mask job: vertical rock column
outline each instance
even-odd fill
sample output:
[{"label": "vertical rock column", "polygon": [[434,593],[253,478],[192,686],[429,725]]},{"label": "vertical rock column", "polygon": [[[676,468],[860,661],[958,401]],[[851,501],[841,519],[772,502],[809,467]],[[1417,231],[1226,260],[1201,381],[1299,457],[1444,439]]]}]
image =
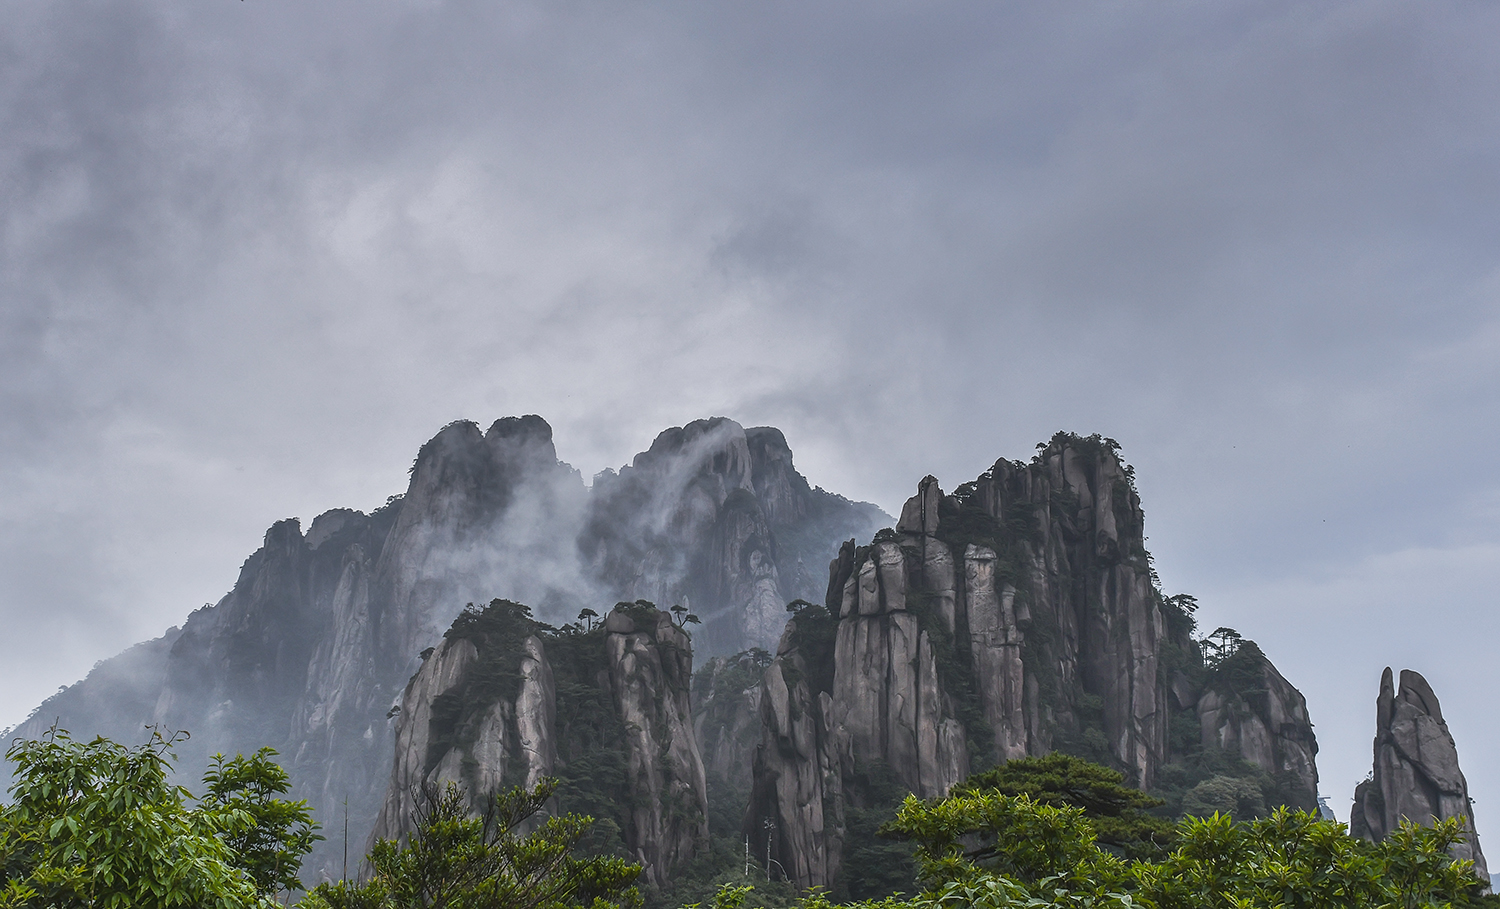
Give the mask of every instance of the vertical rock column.
[{"label": "vertical rock column", "polygon": [[809,684],[808,658],[819,659],[822,654],[803,654],[797,646],[797,619],[793,618],[782,637],[777,656],[763,677],[759,702],[763,739],[753,758],[753,790],[746,831],[755,844],[758,856],[763,854],[778,863],[782,872],[800,886],[830,887],[838,875],[843,841],[843,803],[839,765],[828,726],[833,702],[828,692],[815,692]]},{"label": "vertical rock column", "polygon": [[616,608],[605,620],[609,678],[619,715],[624,724],[632,809],[629,839],[649,881],[660,886],[669,880],[671,873],[696,854],[708,841],[706,776],[693,728],[690,700],[692,660],[691,642],[686,632],[674,625],[668,612],[655,611],[649,625]]},{"label": "vertical rock column", "polygon": [[462,638],[446,639],[435,648],[408,684],[396,714],[395,734],[396,744],[391,776],[371,838],[399,838],[413,831],[423,786],[457,783],[467,791],[470,808],[478,815],[494,795],[513,786],[532,787],[553,771],[557,760],[555,741],[555,685],[542,640],[534,635],[525,639],[519,661],[520,682],[513,701],[503,697],[486,705],[470,741],[442,744],[434,733],[434,706],[442,696],[461,697],[480,654],[474,643]]},{"label": "vertical rock column", "polygon": [[1372,779],[1362,782],[1355,791],[1350,827],[1351,834],[1380,842],[1405,819],[1429,826],[1436,820],[1463,817],[1469,840],[1454,845],[1450,852],[1456,859],[1472,859],[1477,873],[1484,881],[1490,878],[1481,852],[1465,778],[1460,769],[1455,742],[1443,718],[1439,702],[1425,678],[1413,670],[1401,671],[1399,691],[1394,685],[1391,668],[1384,669],[1377,704],[1377,721]]}]

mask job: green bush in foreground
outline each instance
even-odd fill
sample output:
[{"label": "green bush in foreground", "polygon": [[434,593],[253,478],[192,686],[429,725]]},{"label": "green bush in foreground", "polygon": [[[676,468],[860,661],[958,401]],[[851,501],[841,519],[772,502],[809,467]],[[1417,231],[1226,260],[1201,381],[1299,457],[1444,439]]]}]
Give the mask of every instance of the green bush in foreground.
[{"label": "green bush in foreground", "polygon": [[464,792],[451,783],[444,787],[428,786],[422,791],[416,827],[404,845],[394,840],[378,840],[368,859],[374,873],[368,883],[321,884],[298,904],[305,909],[577,909],[638,908],[641,900],[634,886],[642,867],[613,856],[583,857],[575,854],[593,819],[572,814],[547,818],[529,834],[524,832],[558,788],[556,779],[544,779],[532,790],[516,788],[495,797],[483,817],[470,817]]},{"label": "green bush in foreground", "polygon": [[[1173,832],[1171,849],[1159,858],[1127,860],[1117,845],[1101,843],[1094,816],[1130,820],[1131,798],[1120,799],[1115,780],[1049,764],[1045,785],[1033,786],[1037,765],[1005,785],[1036,789],[1047,801],[972,784],[941,800],[907,798],[883,834],[913,843],[924,892],[844,904],[859,909],[1191,909],[1435,909],[1496,904],[1475,876],[1472,862],[1451,859],[1448,849],[1465,835],[1458,818],[1423,827],[1406,823],[1379,845],[1349,837],[1343,825],[1284,807],[1263,818],[1236,823],[1225,815],[1184,819]],[[132,749],[101,738],[82,744],[55,730],[39,740],[16,743],[6,755],[17,767],[13,804],[0,809],[0,909],[271,909],[275,894],[295,889],[298,866],[317,836],[305,804],[279,799],[289,782],[266,748],[250,757],[215,758],[201,801],[168,782],[172,740],[155,733],[145,745]],[[547,779],[533,789],[515,789],[496,798],[482,817],[470,817],[458,787],[425,789],[417,828],[405,843],[379,841],[368,858],[373,874],[366,882],[320,885],[297,905],[314,909],[639,909],[638,866],[616,857],[578,854],[592,820],[582,816],[541,817],[558,783]],[[742,909],[753,888],[726,884],[709,902],[708,909]],[[825,894],[814,892],[796,902],[797,909],[835,909]]]},{"label": "green bush in foreground", "polygon": [[[1176,826],[1174,849],[1159,861],[1126,861],[1099,845],[1092,821],[1079,806],[1036,802],[1029,795],[970,789],[933,802],[908,798],[885,833],[915,841],[925,891],[912,899],[888,898],[845,905],[862,909],[999,909],[1006,906],[1033,909],[1315,909],[1433,909],[1494,904],[1474,874],[1472,862],[1451,859],[1447,849],[1464,836],[1457,819],[1426,827],[1407,823],[1381,844],[1348,837],[1345,826],[1305,812],[1277,809],[1268,817],[1237,823],[1223,815],[1186,819]],[[721,889],[711,909],[737,909],[748,888]],[[822,893],[804,898],[800,909],[833,909]]]},{"label": "green bush in foreground", "polygon": [[217,756],[206,782],[209,794],[195,806],[187,789],[169,784],[173,741],[154,730],[146,744],[132,749],[99,737],[86,744],[72,740],[65,730],[52,730],[37,740],[17,741],[6,754],[16,767],[12,804],[0,810],[0,907],[7,909],[98,907],[105,909],[145,909],[270,907],[278,890],[295,888],[301,860],[317,838],[306,803],[275,798],[289,790],[287,774],[271,760],[275,752],[265,748],[250,758]]}]

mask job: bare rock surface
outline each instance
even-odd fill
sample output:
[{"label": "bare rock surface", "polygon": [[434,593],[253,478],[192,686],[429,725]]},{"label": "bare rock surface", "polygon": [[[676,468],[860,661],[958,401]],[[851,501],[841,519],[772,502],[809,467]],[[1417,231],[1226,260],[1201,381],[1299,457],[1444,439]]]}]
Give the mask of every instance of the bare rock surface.
[{"label": "bare rock surface", "polygon": [[609,677],[617,709],[625,730],[631,812],[627,843],[646,870],[646,880],[658,885],[666,884],[672,870],[679,867],[704,848],[708,837],[706,777],[693,726],[691,705],[692,645],[686,631],[674,625],[669,614],[658,610],[650,623],[635,622],[636,630],[624,633],[608,632],[606,640]]},{"label": "bare rock surface", "polygon": [[1391,833],[1404,819],[1429,826],[1435,821],[1462,816],[1469,840],[1452,848],[1453,857],[1473,860],[1481,878],[1490,879],[1479,842],[1466,780],[1459,766],[1457,747],[1444,719],[1438,699],[1423,675],[1411,670],[1401,670],[1398,688],[1389,667],[1383,671],[1378,698],[1372,776],[1356,788],[1350,824],[1351,834],[1378,842]]}]

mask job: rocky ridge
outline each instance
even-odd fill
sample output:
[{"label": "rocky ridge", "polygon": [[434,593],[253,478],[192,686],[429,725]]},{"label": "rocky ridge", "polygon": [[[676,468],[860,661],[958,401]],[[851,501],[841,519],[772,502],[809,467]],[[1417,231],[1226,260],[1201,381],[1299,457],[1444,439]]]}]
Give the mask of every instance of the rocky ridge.
[{"label": "rocky ridge", "polygon": [[1263,776],[1267,799],[1310,809],[1316,806],[1315,744],[1304,701],[1249,641],[1235,661],[1209,667],[1193,634],[1191,607],[1160,595],[1144,545],[1143,514],[1130,477],[1110,441],[1059,434],[1028,464],[1002,460],[977,480],[945,495],[931,476],[921,482],[894,531],[881,531],[867,547],[846,543],[831,566],[825,603],[802,608],[789,624],[760,688],[762,739],[754,757],[753,792],[744,830],[802,886],[834,886],[840,878],[847,835],[846,813],[879,798],[868,781],[888,774],[920,797],[939,796],[970,773],[1007,759],[1062,750],[1117,767],[1142,788],[1204,781],[1205,751],[1228,752],[1228,763]]},{"label": "rocky ridge", "polygon": [[1466,780],[1459,766],[1456,745],[1444,719],[1438,699],[1425,678],[1417,671],[1401,670],[1398,689],[1388,666],[1383,672],[1378,697],[1372,776],[1356,788],[1350,824],[1350,834],[1378,842],[1391,833],[1404,819],[1429,826],[1433,821],[1461,817],[1469,840],[1453,845],[1451,852],[1455,858],[1473,860],[1477,874],[1489,881],[1486,862],[1480,847]]}]

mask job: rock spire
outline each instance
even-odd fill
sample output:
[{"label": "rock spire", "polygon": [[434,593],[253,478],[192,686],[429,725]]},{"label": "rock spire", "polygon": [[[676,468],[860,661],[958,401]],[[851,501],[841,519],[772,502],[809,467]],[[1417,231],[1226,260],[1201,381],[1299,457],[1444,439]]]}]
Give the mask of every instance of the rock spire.
[{"label": "rock spire", "polygon": [[1351,834],[1380,842],[1405,819],[1424,824],[1461,816],[1470,839],[1451,848],[1455,858],[1472,860],[1481,879],[1490,879],[1479,843],[1466,781],[1459,765],[1456,745],[1444,719],[1438,699],[1426,679],[1418,672],[1402,669],[1397,689],[1389,666],[1383,672],[1378,696],[1372,777],[1356,787],[1350,823]]}]

